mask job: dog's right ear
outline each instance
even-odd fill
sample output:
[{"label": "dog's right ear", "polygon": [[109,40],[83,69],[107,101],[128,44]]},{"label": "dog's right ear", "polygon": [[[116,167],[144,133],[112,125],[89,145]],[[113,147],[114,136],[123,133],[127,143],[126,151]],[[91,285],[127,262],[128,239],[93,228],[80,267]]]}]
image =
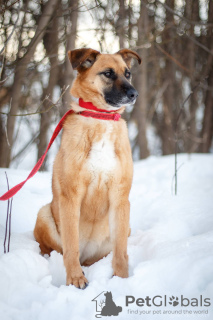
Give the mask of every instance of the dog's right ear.
[{"label": "dog's right ear", "polygon": [[135,52],[131,50],[127,49],[122,49],[118,51],[117,54],[121,55],[123,59],[126,63],[129,68],[131,68],[131,63],[133,58],[137,59],[139,64],[141,64],[142,60],[139,55]]},{"label": "dog's right ear", "polygon": [[93,65],[96,59],[97,55],[101,54],[99,53],[101,52],[88,48],[84,48],[80,49],[76,49],[71,51],[68,51],[68,56],[71,63],[73,69],[76,70],[76,68],[79,72],[89,68]]}]

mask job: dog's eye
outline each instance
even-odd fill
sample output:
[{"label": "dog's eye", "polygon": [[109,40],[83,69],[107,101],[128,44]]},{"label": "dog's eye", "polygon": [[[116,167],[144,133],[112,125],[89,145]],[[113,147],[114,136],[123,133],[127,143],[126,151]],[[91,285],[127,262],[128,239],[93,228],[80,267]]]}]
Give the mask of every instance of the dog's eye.
[{"label": "dog's eye", "polygon": [[112,77],[111,76],[111,72],[105,72],[104,75],[108,78]]},{"label": "dog's eye", "polygon": [[125,72],[125,76],[128,80],[131,76],[131,73],[128,71]]}]

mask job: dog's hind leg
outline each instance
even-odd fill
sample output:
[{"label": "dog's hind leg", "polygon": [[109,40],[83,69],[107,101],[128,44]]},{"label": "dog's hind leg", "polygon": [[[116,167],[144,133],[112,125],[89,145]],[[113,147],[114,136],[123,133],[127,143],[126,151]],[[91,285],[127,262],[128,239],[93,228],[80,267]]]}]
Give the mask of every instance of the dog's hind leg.
[{"label": "dog's hind leg", "polygon": [[38,214],[36,223],[34,231],[34,235],[36,240],[40,245],[41,253],[44,254],[50,254],[51,251],[55,250],[60,253],[62,253],[62,248],[60,236],[57,230],[56,226],[55,221],[52,215],[50,204],[47,204],[40,209]]}]

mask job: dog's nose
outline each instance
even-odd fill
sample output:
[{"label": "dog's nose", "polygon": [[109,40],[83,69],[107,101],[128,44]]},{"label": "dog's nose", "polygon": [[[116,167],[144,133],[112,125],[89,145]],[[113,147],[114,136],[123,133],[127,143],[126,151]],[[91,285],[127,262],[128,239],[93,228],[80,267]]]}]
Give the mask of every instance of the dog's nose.
[{"label": "dog's nose", "polygon": [[127,93],[127,97],[132,101],[135,100],[138,96],[138,92],[133,88],[129,88],[131,89],[128,89],[126,95]]}]

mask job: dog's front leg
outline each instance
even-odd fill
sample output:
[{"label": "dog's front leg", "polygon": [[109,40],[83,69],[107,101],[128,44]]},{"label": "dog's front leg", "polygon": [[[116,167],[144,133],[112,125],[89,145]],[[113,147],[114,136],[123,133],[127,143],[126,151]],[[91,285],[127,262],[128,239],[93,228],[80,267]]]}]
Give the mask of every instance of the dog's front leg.
[{"label": "dog's front leg", "polygon": [[112,264],[114,275],[124,278],[128,278],[128,263],[127,246],[127,242],[129,231],[129,219],[130,205],[128,199],[120,199],[120,201],[114,201],[118,204],[111,206],[110,213],[110,218],[109,222],[110,226],[110,234],[113,245],[113,257]]},{"label": "dog's front leg", "polygon": [[82,270],[79,259],[79,228],[80,206],[80,200],[76,194],[67,196],[64,195],[60,197],[60,206],[61,228],[62,243],[63,249],[63,254],[64,264],[66,269],[67,277],[66,284],[68,285],[72,284],[81,289],[85,288],[88,282],[83,273]]}]

